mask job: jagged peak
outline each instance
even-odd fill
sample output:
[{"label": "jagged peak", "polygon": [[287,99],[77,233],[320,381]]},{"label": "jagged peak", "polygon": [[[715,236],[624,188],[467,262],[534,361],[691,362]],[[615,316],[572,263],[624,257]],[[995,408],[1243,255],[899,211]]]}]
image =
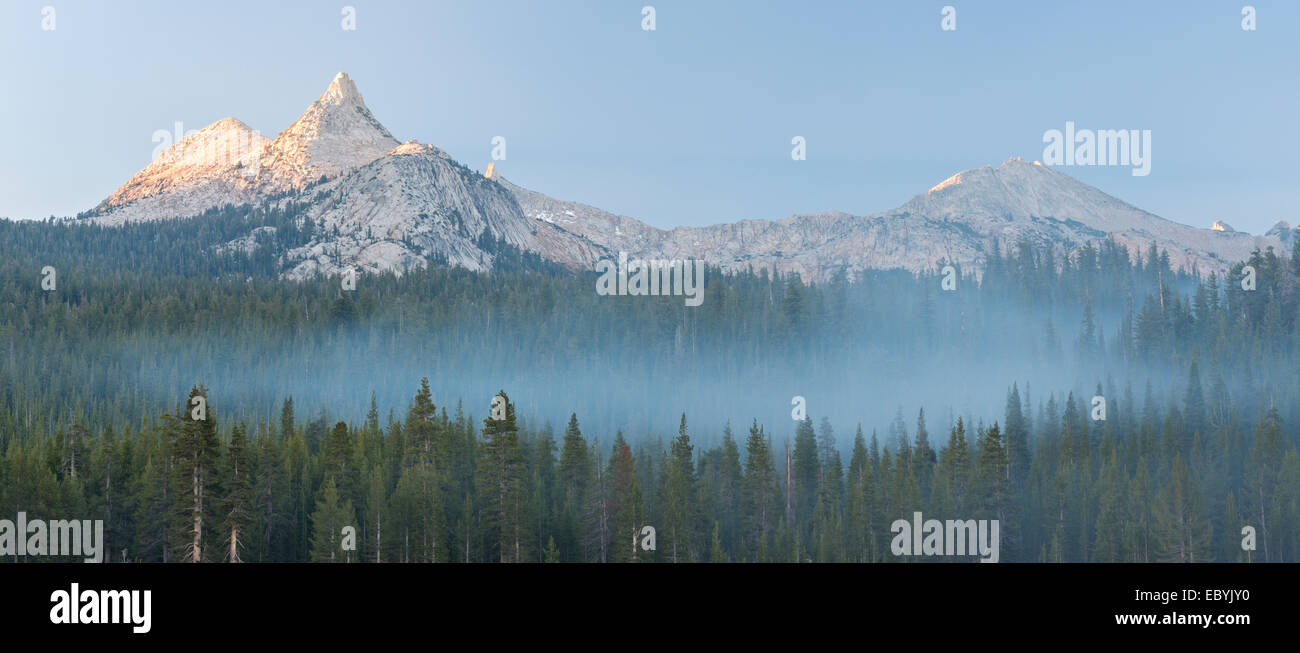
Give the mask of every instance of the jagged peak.
[{"label": "jagged peak", "polygon": [[325,93],[269,145],[259,178],[271,187],[280,190],[302,187],[324,176],[333,177],[366,164],[383,156],[399,144],[387,129],[379,122],[365,105],[355,83],[346,73],[340,72],[334,78]]},{"label": "jagged peak", "polygon": [[351,102],[364,105],[364,101],[354,81],[344,72],[338,72],[318,101],[324,103],[341,104]]}]

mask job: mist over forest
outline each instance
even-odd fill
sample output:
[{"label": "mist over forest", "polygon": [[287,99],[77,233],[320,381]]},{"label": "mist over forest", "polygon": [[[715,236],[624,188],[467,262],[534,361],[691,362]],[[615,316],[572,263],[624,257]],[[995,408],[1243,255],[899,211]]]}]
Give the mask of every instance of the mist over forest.
[{"label": "mist over forest", "polygon": [[[826,492],[828,469],[863,475],[868,441],[877,474],[889,473],[891,451],[914,470],[918,502],[938,507],[932,476],[968,432],[973,456],[1004,446],[1018,515],[1042,509],[1048,494],[1033,489],[1040,458],[1085,455],[1092,481],[1077,524],[1014,524],[1009,559],[1096,559],[1095,526],[1108,459],[1122,460],[1124,479],[1159,465],[1157,485],[1175,487],[1181,464],[1220,465],[1215,487],[1199,486],[1206,518],[1219,523],[1238,489],[1248,504],[1247,464],[1261,428],[1277,434],[1276,463],[1294,466],[1300,408],[1300,258],[1270,250],[1208,279],[1171,269],[1165,252],[1130,252],[1108,240],[1059,252],[1025,243],[991,243],[983,270],[955,270],[954,289],[945,290],[942,260],[928,273],[846,271],[824,284],[808,285],[796,274],[707,272],[703,305],[687,307],[681,297],[598,296],[593,273],[568,271],[484,235],[482,245],[497,257],[495,271],[481,274],[434,263],[402,275],[363,275],[346,291],[337,277],[291,282],[279,279],[275,259],[312,232],[288,210],[220,209],[191,220],[106,228],[67,222],[0,224],[0,451],[50,450],[50,472],[60,479],[77,470],[62,457],[71,436],[156,437],[201,386],[216,420],[212,436],[224,441],[302,435],[307,456],[321,456],[306,478],[294,529],[308,530],[307,510],[338,477],[326,473],[333,438],[355,437],[394,457],[392,470],[367,457],[351,461],[353,481],[334,498],[366,503],[366,475],[381,473],[380,498],[397,491],[401,456],[379,445],[417,411],[470,442],[501,426],[488,415],[494,395],[505,390],[524,447],[553,441],[575,415],[597,467],[626,440],[645,476],[668,484],[673,456],[702,481],[719,455],[736,447],[732,434],[761,433],[778,477],[786,477],[785,449],[817,436],[816,485]],[[766,521],[752,541],[752,527],[701,518],[684,545],[695,559],[776,557],[768,545],[819,559],[874,558],[882,545],[824,542],[830,522],[842,534],[852,491],[839,485],[839,514],[822,517],[821,501],[786,508],[793,527],[785,544]],[[448,490],[441,526],[426,526],[426,542],[456,539],[455,515],[476,514],[470,479]],[[1274,514],[1277,555],[1294,556],[1300,503],[1286,493],[1259,513]],[[557,546],[536,533],[531,558],[592,559],[573,525]],[[1233,527],[1207,523],[1205,536],[1187,535],[1195,550],[1230,556]],[[273,545],[269,528],[260,555],[289,560],[313,557],[303,533]],[[234,234],[269,225],[279,228],[248,252],[217,249]],[[1134,540],[1109,552],[1114,556],[1154,555]],[[287,434],[283,417],[290,397],[298,425]],[[167,560],[158,540],[134,544]],[[46,265],[57,271],[54,289],[42,287]],[[1256,288],[1245,290],[1243,265],[1252,266]],[[1270,483],[1289,484],[1288,468],[1274,472]],[[808,419],[792,419],[796,396]],[[647,513],[664,510],[645,492]],[[705,553],[710,528],[718,549]]]},{"label": "mist over forest", "polygon": [[[920,277],[899,270],[846,273],[821,286],[806,285],[797,275],[735,274],[709,269],[703,306],[687,308],[679,297],[597,296],[592,273],[571,273],[511,249],[496,272],[482,275],[436,266],[400,277],[361,276],[354,291],[343,291],[338,278],[293,282],[279,280],[267,265],[274,249],[295,244],[282,227],[279,240],[245,256],[213,256],[204,251],[241,225],[218,212],[187,228],[165,223],[133,226],[101,248],[107,229],[83,225],[4,224],[5,280],[8,379],[43,379],[49,409],[23,415],[24,427],[51,430],[72,411],[105,412],[122,427],[144,409],[153,414],[171,408],[198,382],[207,386],[226,415],[249,422],[273,418],[290,395],[301,413],[354,422],[364,418],[373,393],[382,413],[404,411],[421,378],[427,377],[437,405],[482,415],[499,389],[508,389],[522,419],[561,426],[576,411],[596,434],[622,429],[630,438],[671,435],[683,411],[693,418],[706,445],[730,422],[735,428],[757,419],[779,437],[793,433],[792,398],[803,397],[807,413],[847,435],[858,426],[883,433],[900,413],[910,421],[922,407],[940,423],[1000,420],[1010,386],[1018,384],[1026,406],[1037,411],[1051,398],[1105,396],[1110,414],[1137,409],[1148,399],[1161,408],[1182,401],[1192,361],[1199,361],[1207,391],[1253,420],[1271,405],[1293,404],[1295,369],[1288,357],[1296,314],[1294,298],[1268,307],[1238,289],[1239,279],[1198,279],[1170,268],[1157,251],[1130,255],[1107,243],[1067,258],[1020,243],[992,253],[987,274],[959,270],[955,290],[942,290],[941,261]],[[1270,253],[1256,261],[1283,295],[1295,292],[1288,260]],[[56,291],[41,292],[39,271],[48,264],[58,271]],[[1212,320],[1196,318],[1211,309],[1209,294],[1230,313]],[[138,242],[172,244],[134,251]]]}]

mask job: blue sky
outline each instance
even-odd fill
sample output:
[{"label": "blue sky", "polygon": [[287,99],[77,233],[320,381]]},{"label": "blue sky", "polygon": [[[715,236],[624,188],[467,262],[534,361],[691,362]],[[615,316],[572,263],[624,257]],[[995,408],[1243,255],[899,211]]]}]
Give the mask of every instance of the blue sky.
[{"label": "blue sky", "polygon": [[[70,215],[91,207],[150,161],[154,132],[180,121],[190,130],[233,115],[271,138],[291,123],[341,70],[351,74],[375,115],[399,139],[433,143],[476,170],[488,166],[493,136],[507,137],[507,160],[496,164],[503,175],[522,186],[669,227],[837,210],[866,214],[895,207],[961,169],[998,164],[1012,156],[1042,159],[1044,132],[1074,121],[1080,128],[1152,130],[1152,174],[1134,177],[1126,167],[1062,168],[1063,172],[1166,218],[1202,227],[1219,218],[1259,234],[1279,219],[1300,223],[1295,167],[1300,145],[1300,3],[1255,0],[1258,30],[1242,31],[1241,2],[997,2],[962,0],[877,2],[605,0],[166,2],[0,1],[0,216],[23,218]],[[943,5],[956,7],[957,30],[940,30]],[[807,161],[790,159],[793,136],[807,138]],[[357,30],[341,29],[343,6],[356,7]],[[643,31],[641,7],[656,8],[656,31]],[[41,30],[43,6],[55,7],[55,31]]]}]

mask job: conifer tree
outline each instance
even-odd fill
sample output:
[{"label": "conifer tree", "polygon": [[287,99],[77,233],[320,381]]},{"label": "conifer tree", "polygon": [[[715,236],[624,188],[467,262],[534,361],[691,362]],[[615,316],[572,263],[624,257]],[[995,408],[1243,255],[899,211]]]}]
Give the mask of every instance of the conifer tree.
[{"label": "conifer tree", "polygon": [[258,561],[276,560],[277,546],[276,536],[282,530],[286,489],[285,484],[284,467],[277,448],[277,444],[270,436],[262,435],[256,442],[254,491]]},{"label": "conifer tree", "polygon": [[175,537],[172,542],[176,559],[186,562],[205,562],[217,559],[207,549],[216,528],[212,518],[215,509],[212,493],[217,470],[219,447],[214,406],[207,402],[207,389],[201,386],[192,388],[180,419],[168,418],[170,426],[170,454],[173,460],[172,473],[172,489],[177,494],[173,504],[172,529]]},{"label": "conifer tree", "polygon": [[282,405],[280,433],[281,438],[289,438],[296,432],[294,407],[292,395],[284,400]]},{"label": "conifer tree", "polygon": [[220,505],[220,513],[222,517],[222,538],[225,543],[225,560],[229,562],[242,562],[241,552],[245,547],[245,540],[255,539],[249,535],[250,526],[254,520],[253,489],[250,480],[250,470],[247,453],[246,429],[242,423],[235,426],[222,466],[220,477],[225,493]]},{"label": "conifer tree", "polygon": [[712,541],[709,561],[712,563],[724,563],[729,562],[727,555],[723,547],[720,532],[720,524],[715,521],[712,536]]},{"label": "conifer tree", "polygon": [[324,451],[325,457],[325,474],[334,476],[340,496],[347,499],[352,497],[356,483],[352,460],[353,452],[353,444],[349,434],[349,429],[346,423],[341,421],[336,423],[327,439]]},{"label": "conifer tree", "polygon": [[556,447],[552,437],[551,425],[547,423],[539,437],[532,443],[530,465],[531,477],[528,491],[530,496],[533,533],[538,538],[538,549],[543,551],[547,550],[547,542],[542,542],[540,538],[546,538],[552,542],[559,512],[562,508],[558,499],[558,479],[555,454]]},{"label": "conifer tree", "polygon": [[1121,475],[1117,453],[1112,449],[1108,461],[1103,468],[1099,485],[1101,492],[1099,501],[1094,540],[1093,560],[1099,562],[1121,562],[1125,560],[1124,524],[1128,521],[1126,494],[1127,479]]},{"label": "conifer tree", "polygon": [[643,502],[638,481],[634,457],[620,430],[616,435],[609,463],[608,475],[611,485],[610,517],[612,542],[611,549],[611,562],[634,562],[639,560],[638,536],[645,520]]},{"label": "conifer tree", "polygon": [[990,518],[999,520],[1001,532],[1000,537],[1004,551],[1011,552],[1018,543],[1013,530],[1014,524],[1009,475],[1010,464],[1006,449],[1003,443],[999,426],[996,422],[985,431],[980,446],[977,475],[982,512]]},{"label": "conifer tree", "polygon": [[746,538],[750,543],[750,549],[758,553],[766,550],[768,538],[781,514],[779,484],[768,439],[755,419],[749,433],[746,446],[747,455],[743,483],[743,511],[745,519]]},{"label": "conifer tree", "polygon": [[818,494],[821,472],[815,435],[811,417],[806,417],[796,428],[795,442],[792,461],[792,469],[795,529],[796,533],[807,534],[811,532],[814,510]]},{"label": "conifer tree", "polygon": [[1176,454],[1172,465],[1169,480],[1158,493],[1154,511],[1154,525],[1161,558],[1170,562],[1212,562],[1212,551],[1210,545],[1212,538],[1211,526],[1205,516],[1201,494],[1180,454]]},{"label": "conifer tree", "polygon": [[943,508],[955,514],[966,514],[968,510],[968,501],[967,490],[971,473],[968,447],[965,435],[964,420],[960,416],[950,432],[950,437],[939,458],[939,471],[935,489],[941,496]]},{"label": "conifer tree", "polygon": [[495,420],[491,415],[484,420],[480,467],[480,494],[483,498],[485,529],[491,550],[501,562],[525,562],[525,543],[528,539],[526,532],[528,526],[523,513],[528,501],[523,492],[524,476],[524,460],[521,452],[514,406],[503,390],[498,395],[504,410],[504,417]]},{"label": "conifer tree", "polygon": [[732,434],[730,423],[725,426],[717,470],[716,501],[713,512],[718,515],[723,546],[731,550],[737,550],[741,537],[741,499],[743,479],[743,471],[740,459],[739,447]]},{"label": "conifer tree", "polygon": [[1258,519],[1258,547],[1262,549],[1264,562],[1273,562],[1272,545],[1274,539],[1270,524],[1276,523],[1278,516],[1276,487],[1284,450],[1281,438],[1280,417],[1276,409],[1271,409],[1255,430],[1245,480],[1252,519]]},{"label": "conifer tree", "polygon": [[916,434],[916,445],[913,454],[913,461],[914,473],[918,480],[920,486],[922,503],[928,502],[930,496],[934,470],[937,463],[937,455],[930,443],[926,424],[924,407],[918,411]]},{"label": "conifer tree", "polygon": [[367,546],[371,561],[376,563],[385,561],[384,539],[385,517],[387,502],[383,479],[385,475],[381,464],[372,469],[369,475],[366,509],[366,524]]},{"label": "conifer tree", "polygon": [[697,516],[695,502],[695,479],[693,459],[693,448],[687,430],[685,414],[682,413],[678,436],[671,442],[671,451],[667,460],[664,487],[664,533],[668,540],[667,554],[672,562],[687,562],[695,558],[695,533]]},{"label": "conifer tree", "polygon": [[332,563],[349,562],[353,559],[352,552],[343,549],[344,527],[354,526],[355,514],[351,500],[340,501],[339,492],[332,476],[327,476],[310,519],[312,526],[311,549],[311,561]]},{"label": "conifer tree", "polygon": [[1021,396],[1018,389],[1018,385],[1014,384],[1007,400],[1005,411],[1004,433],[1010,466],[1010,479],[1013,487],[1021,487],[1026,481],[1030,463],[1030,450],[1028,440],[1028,430],[1021,404]]},{"label": "conifer tree", "polygon": [[376,398],[376,393],[372,390],[369,410],[368,410],[364,427],[366,435],[371,438],[375,438],[379,436],[381,432],[379,421],[379,413]]},{"label": "conifer tree", "polygon": [[[144,462],[132,490],[132,505],[139,513],[135,534],[130,549],[142,558],[167,562],[172,560],[172,542],[174,538],[171,523],[174,517],[173,503],[177,498],[171,487],[171,458],[157,446],[143,449],[141,457]],[[37,480],[30,487],[41,488],[44,475],[23,475],[30,479],[34,476]],[[31,502],[25,505],[35,505]]]},{"label": "conifer tree", "polygon": [[563,558],[569,562],[590,559],[590,551],[584,538],[580,536],[583,524],[583,518],[588,499],[588,486],[593,476],[593,464],[590,451],[581,431],[575,412],[570,418],[562,443],[558,473],[561,495],[561,515],[562,535],[560,543]]},{"label": "conifer tree", "polygon": [[849,463],[847,496],[845,514],[846,561],[855,562],[867,562],[871,560],[873,551],[872,543],[873,539],[872,526],[874,495],[871,461],[860,424],[855,435],[853,450]]},{"label": "conifer tree", "polygon": [[421,379],[420,389],[411,401],[403,428],[407,441],[405,459],[406,466],[417,466],[427,471],[433,465],[434,450],[436,407],[432,400],[427,377]]}]

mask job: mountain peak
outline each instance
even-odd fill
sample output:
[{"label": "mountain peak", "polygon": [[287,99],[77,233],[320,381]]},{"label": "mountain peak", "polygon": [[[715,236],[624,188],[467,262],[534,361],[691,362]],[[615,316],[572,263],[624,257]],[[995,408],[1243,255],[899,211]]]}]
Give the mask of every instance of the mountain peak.
[{"label": "mountain peak", "polygon": [[344,72],[338,72],[319,101],[327,103],[340,104],[349,102],[364,105],[364,101],[353,80]]},{"label": "mountain peak", "polygon": [[324,176],[333,177],[382,157],[400,144],[367,108],[355,83],[346,73],[340,72],[335,76],[324,94],[272,143],[263,162],[264,179],[273,189],[286,190],[302,187]]},{"label": "mountain peak", "polygon": [[1300,229],[1292,229],[1291,225],[1285,220],[1279,220],[1265,233],[1265,237],[1270,237],[1279,239],[1284,246],[1294,246],[1293,244],[1300,235]]},{"label": "mountain peak", "polygon": [[234,117],[226,117],[215,122],[202,129],[201,132],[214,131],[227,131],[250,132],[255,131],[246,124]]},{"label": "mountain peak", "polygon": [[1008,159],[996,168],[988,165],[959,172],[946,179],[928,190],[926,196],[966,184],[969,188],[971,184],[978,186],[992,184],[999,187],[1008,181],[1018,177],[1023,178],[1050,170],[1037,161],[1031,162],[1025,161],[1021,156],[1015,156]]},{"label": "mountain peak", "polygon": [[382,157],[400,144],[371,113],[352,79],[341,71],[335,75],[325,92],[290,126],[271,141],[232,116],[224,118],[182,138],[155,157],[151,163],[94,209],[105,224],[193,215],[213,206],[256,202],[270,194],[302,188],[324,177],[335,177]]},{"label": "mountain peak", "polygon": [[1047,167],[1013,157],[996,168],[986,166],[960,172],[913,199],[902,208],[913,213],[966,222],[983,219],[1003,221],[1009,218],[1050,218],[1058,220],[1075,220],[1100,233],[1121,230],[1134,223],[1152,216],[1071,177]]},{"label": "mountain peak", "polygon": [[260,160],[271,141],[238,119],[226,117],[189,134],[161,152],[144,168],[97,206],[94,211],[105,215],[104,223],[108,224],[196,214],[217,203],[240,203],[255,200],[257,195],[250,193],[250,184],[260,168]]}]

